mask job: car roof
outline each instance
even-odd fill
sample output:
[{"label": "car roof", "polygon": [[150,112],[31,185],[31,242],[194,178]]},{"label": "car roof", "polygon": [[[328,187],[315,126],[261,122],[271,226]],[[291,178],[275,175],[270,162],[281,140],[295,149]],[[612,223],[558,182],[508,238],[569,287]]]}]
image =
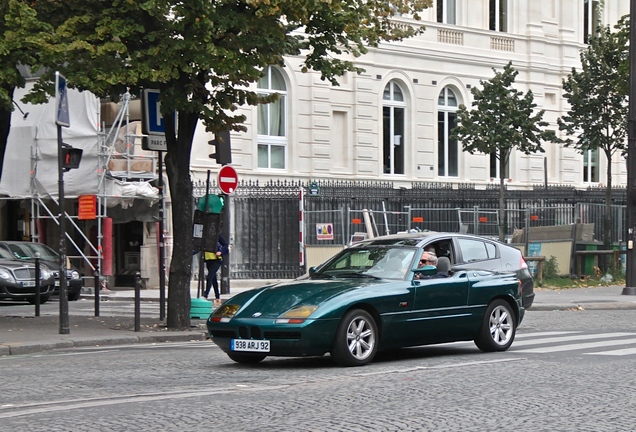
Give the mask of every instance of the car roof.
[{"label": "car roof", "polygon": [[401,245],[416,246],[420,247],[427,243],[438,239],[451,237],[456,238],[470,238],[490,241],[502,245],[506,245],[496,240],[475,235],[447,232],[425,231],[421,232],[416,232],[400,233],[380,236],[358,242],[354,245]]}]

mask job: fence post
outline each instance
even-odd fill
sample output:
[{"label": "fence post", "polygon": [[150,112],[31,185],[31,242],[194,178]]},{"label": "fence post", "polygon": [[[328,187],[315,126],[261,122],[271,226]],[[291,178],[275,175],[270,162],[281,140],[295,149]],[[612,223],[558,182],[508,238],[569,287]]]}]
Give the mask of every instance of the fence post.
[{"label": "fence post", "polygon": [[100,317],[100,292],[101,284],[99,270],[99,265],[96,264],[94,268],[94,313],[95,317]]},{"label": "fence post", "polygon": [[35,254],[35,316],[38,317],[40,316],[41,289],[41,283],[40,276],[41,272],[40,261],[40,255],[37,251]]},{"label": "fence post", "polygon": [[474,235],[479,235],[479,207],[474,205],[473,209],[473,213]]},{"label": "fence post", "polygon": [[141,298],[140,290],[141,278],[140,273],[138,270],[135,274],[135,287],[134,310],[134,332],[140,332],[140,296]]}]

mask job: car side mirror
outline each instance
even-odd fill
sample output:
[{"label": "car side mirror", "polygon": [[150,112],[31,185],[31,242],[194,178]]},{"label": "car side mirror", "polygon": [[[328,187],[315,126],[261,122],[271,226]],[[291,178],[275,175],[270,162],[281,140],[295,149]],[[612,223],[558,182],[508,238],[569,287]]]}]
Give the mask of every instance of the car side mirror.
[{"label": "car side mirror", "polygon": [[423,266],[413,270],[413,271],[416,275],[418,274],[424,276],[432,276],[437,274],[437,270],[436,266],[430,265],[427,265]]}]

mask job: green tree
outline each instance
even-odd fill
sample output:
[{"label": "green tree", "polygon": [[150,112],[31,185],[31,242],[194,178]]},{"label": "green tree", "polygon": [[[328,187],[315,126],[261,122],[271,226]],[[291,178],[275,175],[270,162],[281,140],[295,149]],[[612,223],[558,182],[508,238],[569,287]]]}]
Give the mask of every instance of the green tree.
[{"label": "green tree", "polygon": [[612,156],[617,152],[625,153],[627,149],[627,134],[629,74],[628,60],[629,20],[624,17],[615,27],[617,31],[613,32],[609,26],[600,26],[595,36],[591,37],[588,46],[580,52],[581,67],[579,71],[575,67],[563,82],[564,97],[569,105],[568,113],[558,120],[559,128],[567,133],[568,137],[564,141],[564,145],[573,147],[582,154],[592,150],[601,151],[605,155],[607,183],[606,187],[603,238],[604,244],[608,249],[611,243],[612,165]]},{"label": "green tree", "polygon": [[516,149],[527,155],[538,152],[544,152],[541,142],[559,142],[554,131],[545,129],[548,123],[543,120],[544,110],[537,111],[532,90],[525,93],[512,87],[518,73],[509,62],[500,73],[493,68],[495,76],[487,81],[480,81],[482,88],[474,87],[471,91],[474,100],[470,111],[461,104],[457,112],[458,122],[451,135],[462,143],[463,150],[473,154],[477,152],[496,155],[501,168],[499,175],[500,184],[499,197],[499,238],[503,241],[505,234],[505,190],[503,170],[508,165],[511,152]]},{"label": "green tree", "polygon": [[[166,0],[56,1],[32,2],[42,14],[41,19],[47,22],[63,17],[48,40],[47,50],[43,52],[44,62],[50,71],[59,70],[66,76],[69,86],[91,91],[97,95],[115,98],[128,87],[134,95],[142,88],[158,88],[161,92],[161,106],[166,130],[167,150],[165,161],[173,207],[174,245],[169,278],[167,323],[169,328],[189,328],[189,319],[192,237],[192,184],[190,176],[190,157],[195,129],[200,119],[208,131],[245,130],[244,116],[234,113],[239,106],[272,102],[277,96],[262,97],[248,87],[262,76],[264,68],[270,65],[283,65],[284,56],[296,56],[304,71],[313,70],[320,72],[322,79],[337,85],[337,77],[348,71],[361,72],[352,61],[383,41],[397,41],[418,34],[425,29],[415,22],[420,19],[417,13],[430,5],[430,0],[331,1],[322,0],[206,0],[170,1]],[[31,99],[40,100],[52,91],[52,73],[47,73]],[[168,114],[174,110],[178,111],[178,126]],[[395,26],[395,18],[403,21]],[[401,13],[411,18],[399,18]]]},{"label": "green tree", "polygon": [[45,49],[45,43],[41,35],[52,32],[51,26],[38,20],[36,12],[25,2],[17,0],[0,0],[0,151],[0,177],[1,179],[5,152],[11,124],[11,115],[15,108],[13,99],[15,89],[24,87],[25,80],[18,67],[31,65],[37,68],[39,60],[39,53]]}]

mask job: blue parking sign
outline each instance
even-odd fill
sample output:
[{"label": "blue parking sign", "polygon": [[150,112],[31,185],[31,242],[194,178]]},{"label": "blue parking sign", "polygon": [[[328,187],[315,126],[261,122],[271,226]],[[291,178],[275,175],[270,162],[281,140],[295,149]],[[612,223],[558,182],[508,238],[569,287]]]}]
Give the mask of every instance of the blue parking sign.
[{"label": "blue parking sign", "polygon": [[161,114],[161,104],[159,100],[160,96],[159,90],[148,89],[143,91],[143,104],[144,112],[142,128],[144,134],[165,134],[165,128],[162,115]]},{"label": "blue parking sign", "polygon": [[70,127],[70,122],[68,98],[67,91],[66,78],[58,72],[56,70],[55,77],[55,95],[56,117],[55,123],[60,126]]}]

